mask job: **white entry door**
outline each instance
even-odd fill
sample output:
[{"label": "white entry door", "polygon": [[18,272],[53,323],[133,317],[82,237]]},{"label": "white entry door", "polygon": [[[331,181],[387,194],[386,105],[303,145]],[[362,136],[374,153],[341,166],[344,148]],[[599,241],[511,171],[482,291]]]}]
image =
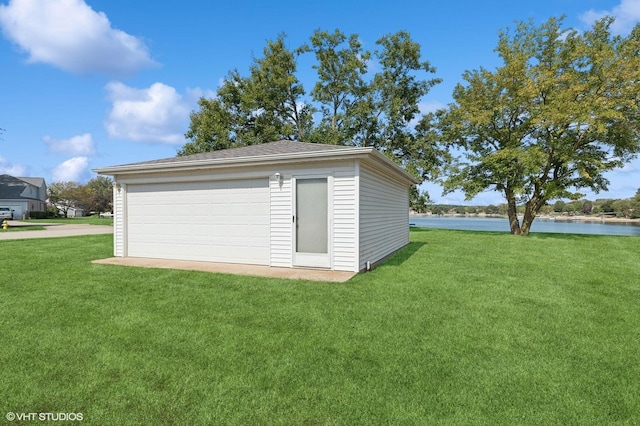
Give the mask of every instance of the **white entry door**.
[{"label": "white entry door", "polygon": [[328,268],[331,266],[329,244],[330,227],[329,214],[329,186],[327,177],[315,177],[311,178],[295,178],[295,187],[294,241],[295,251],[294,265],[299,266]]}]

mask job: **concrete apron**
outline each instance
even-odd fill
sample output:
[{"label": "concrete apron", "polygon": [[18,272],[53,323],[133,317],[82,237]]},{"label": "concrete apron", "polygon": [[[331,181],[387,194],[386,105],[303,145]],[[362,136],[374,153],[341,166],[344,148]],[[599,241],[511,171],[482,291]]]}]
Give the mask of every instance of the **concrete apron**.
[{"label": "concrete apron", "polygon": [[129,257],[113,257],[104,259],[95,260],[91,263],[97,264],[142,267],[167,269],[190,270],[238,275],[258,276],[263,277],[305,280],[344,283],[357,274],[353,272],[336,271],[317,269],[291,268],[287,268],[242,264],[219,263],[211,262],[143,258]]}]

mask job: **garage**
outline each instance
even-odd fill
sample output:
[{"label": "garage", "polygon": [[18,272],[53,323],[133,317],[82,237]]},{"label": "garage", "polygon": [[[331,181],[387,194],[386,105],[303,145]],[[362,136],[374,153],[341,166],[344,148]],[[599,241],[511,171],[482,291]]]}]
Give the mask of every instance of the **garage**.
[{"label": "garage", "polygon": [[114,176],[114,257],[120,257],[260,265],[282,268],[311,268],[355,272],[370,269],[409,243],[409,187],[417,182],[412,176],[372,147],[339,146],[291,141],[278,141],[269,143],[94,169],[97,173]]},{"label": "garage", "polygon": [[128,256],[141,257],[235,263],[269,264],[269,201],[268,178],[259,179],[178,183],[165,183],[130,185],[127,192]]}]

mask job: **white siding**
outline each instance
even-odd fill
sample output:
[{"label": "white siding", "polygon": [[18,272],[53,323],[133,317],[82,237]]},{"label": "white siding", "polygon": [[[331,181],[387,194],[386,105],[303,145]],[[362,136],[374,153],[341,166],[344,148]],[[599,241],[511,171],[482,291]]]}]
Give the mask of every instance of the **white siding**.
[{"label": "white siding", "polygon": [[317,165],[311,164],[295,167],[290,166],[281,168],[276,171],[283,176],[282,187],[273,176],[275,171],[271,175],[270,183],[271,217],[271,266],[286,267],[292,267],[294,246],[293,239],[293,197],[292,178],[297,177],[322,176],[333,176],[328,182],[333,182],[330,191],[333,201],[330,218],[331,234],[331,269],[347,271],[357,271],[357,237],[356,190],[354,180],[354,161],[343,161],[329,164]]},{"label": "white siding", "polygon": [[271,242],[270,253],[270,265],[277,267],[292,267],[292,214],[291,177],[283,177],[282,186],[273,176],[270,180],[270,199],[271,203],[270,212],[270,238]]},{"label": "white siding", "polygon": [[113,232],[114,240],[114,256],[119,257],[126,257],[124,239],[125,241],[125,211],[124,204],[126,185],[118,185],[114,184],[113,189],[113,211],[114,215],[113,220],[114,234]]},{"label": "white siding", "polygon": [[358,225],[355,205],[357,201],[354,174],[354,168],[345,170],[336,171],[334,175],[333,202],[333,266],[335,270],[350,271],[357,271],[357,229]]},{"label": "white siding", "polygon": [[367,166],[360,165],[359,188],[360,208],[359,267],[362,271],[366,266],[366,262],[375,263],[409,243],[409,188],[407,184],[402,184],[387,177]]}]

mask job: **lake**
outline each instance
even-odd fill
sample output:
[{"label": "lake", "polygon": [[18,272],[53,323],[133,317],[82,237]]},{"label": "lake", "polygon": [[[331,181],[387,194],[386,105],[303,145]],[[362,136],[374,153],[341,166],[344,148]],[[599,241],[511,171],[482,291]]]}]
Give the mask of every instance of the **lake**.
[{"label": "lake", "polygon": [[[636,223],[595,223],[573,222],[563,222],[537,218],[533,222],[530,233],[555,233],[588,234],[605,235],[636,236],[640,236],[640,226]],[[510,232],[508,218],[463,217],[435,216],[427,216],[425,217],[410,217],[410,224],[417,227],[462,230],[499,231]]]}]

